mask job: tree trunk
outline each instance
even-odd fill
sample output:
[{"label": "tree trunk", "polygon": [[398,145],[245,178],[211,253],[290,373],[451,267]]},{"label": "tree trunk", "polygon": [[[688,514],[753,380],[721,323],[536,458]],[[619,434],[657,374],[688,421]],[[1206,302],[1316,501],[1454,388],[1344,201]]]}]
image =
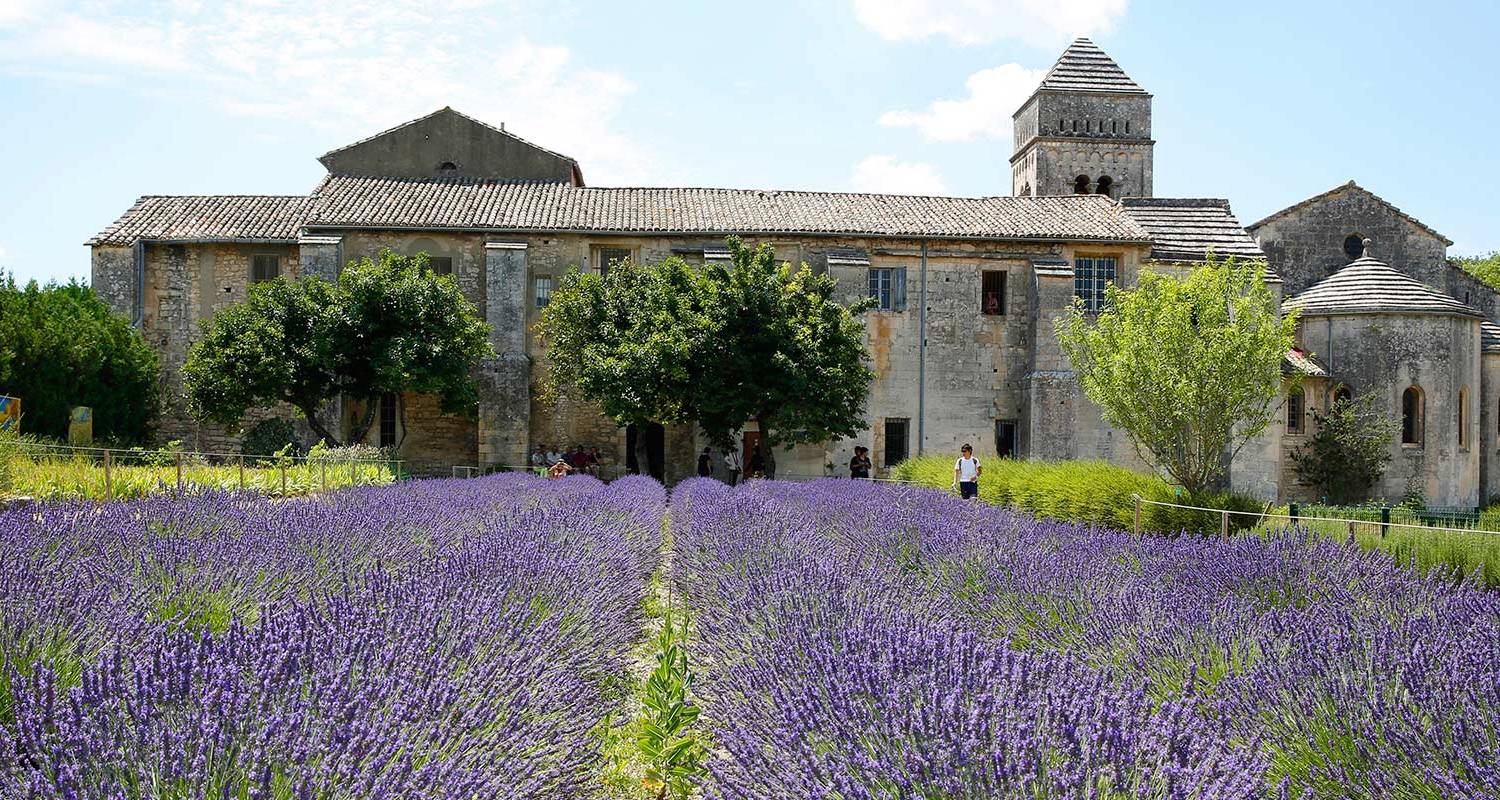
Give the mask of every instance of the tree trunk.
[{"label": "tree trunk", "polygon": [[296,407],[304,414],[310,429],[323,441],[332,446],[341,446],[339,440],[323,426],[322,422],[318,419],[317,414],[318,409],[315,409],[300,405]]},{"label": "tree trunk", "polygon": [[372,398],[364,398],[365,407],[363,416],[355,431],[351,433],[349,440],[350,444],[358,444],[363,442],[373,424],[377,406],[376,401]]},{"label": "tree trunk", "polygon": [[766,479],[775,480],[776,468],[774,450],[768,445],[768,428],[762,415],[757,415],[756,420],[760,434],[757,438],[757,451],[761,456],[765,467],[764,474]]}]

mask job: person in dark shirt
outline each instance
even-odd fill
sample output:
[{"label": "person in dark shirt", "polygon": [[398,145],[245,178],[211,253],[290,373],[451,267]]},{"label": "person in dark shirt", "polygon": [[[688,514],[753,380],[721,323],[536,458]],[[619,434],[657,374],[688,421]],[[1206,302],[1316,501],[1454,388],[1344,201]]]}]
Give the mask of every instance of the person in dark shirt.
[{"label": "person in dark shirt", "polygon": [[850,477],[857,479],[869,479],[872,463],[868,455],[868,448],[861,446],[857,446],[849,463]]},{"label": "person in dark shirt", "polygon": [[710,453],[710,448],[705,447],[699,457],[698,460],[697,470],[700,477],[710,477],[712,474],[712,469]]}]

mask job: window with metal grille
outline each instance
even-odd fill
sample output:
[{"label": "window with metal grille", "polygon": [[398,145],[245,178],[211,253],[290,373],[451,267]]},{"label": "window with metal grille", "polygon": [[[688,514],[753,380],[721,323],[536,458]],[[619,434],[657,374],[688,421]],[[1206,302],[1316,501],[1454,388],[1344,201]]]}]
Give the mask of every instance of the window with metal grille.
[{"label": "window with metal grille", "polygon": [[1082,300],[1085,309],[1090,312],[1097,312],[1103,307],[1106,285],[1114,281],[1116,277],[1117,259],[1113,257],[1077,257],[1074,264],[1075,284],[1075,296]]},{"label": "window with metal grille", "polygon": [[433,274],[444,275],[448,275],[452,274],[452,265],[453,259],[450,257],[430,256],[428,260],[428,268]]},{"label": "window with metal grille", "polygon": [[387,393],[380,396],[379,407],[379,430],[378,437],[379,447],[388,448],[396,446],[397,422],[397,396],[393,393]]},{"label": "window with metal grille", "polygon": [[631,250],[624,248],[599,248],[597,252],[597,268],[601,274],[607,274],[610,268],[616,264],[630,259],[632,255]]},{"label": "window with metal grille", "polygon": [[535,276],[535,307],[539,309],[546,307],[550,301],[550,296],[553,289],[553,276]]},{"label": "window with metal grille", "polygon": [[1302,434],[1305,412],[1305,395],[1300,388],[1289,393],[1287,401],[1287,414],[1286,429],[1289,434]]},{"label": "window with metal grille", "polygon": [[906,306],[905,268],[871,268],[868,272],[868,295],[876,301],[875,310],[894,311],[904,311]]},{"label": "window with metal grille", "polygon": [[887,418],[884,422],[884,466],[890,467],[906,459],[909,453],[908,441],[909,425],[909,419],[903,418]]},{"label": "window with metal grille", "polygon": [[1006,291],[1007,273],[1003,271],[983,271],[982,276],[981,311],[986,315],[1004,315],[1006,304]]},{"label": "window with metal grille", "polygon": [[256,254],[251,256],[251,283],[257,283],[272,280],[280,275],[280,256],[269,254]]}]

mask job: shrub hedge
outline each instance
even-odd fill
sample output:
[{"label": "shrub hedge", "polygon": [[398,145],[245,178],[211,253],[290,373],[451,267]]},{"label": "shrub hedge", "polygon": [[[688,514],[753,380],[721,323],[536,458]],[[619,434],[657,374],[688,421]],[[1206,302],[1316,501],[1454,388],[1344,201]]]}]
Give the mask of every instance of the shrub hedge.
[{"label": "shrub hedge", "polygon": [[[995,504],[1019,508],[1041,517],[1080,522],[1128,530],[1134,528],[1135,494],[1147,500],[1242,512],[1230,515],[1231,533],[1255,526],[1266,507],[1257,500],[1232,493],[1205,493],[1195,496],[1183,494],[1159,477],[1133,471],[1101,461],[1043,461],[1008,459],[985,459],[980,484],[980,498]],[[1221,531],[1221,514],[1145,505],[1142,514],[1142,530],[1167,534],[1192,533],[1215,534]],[[929,456],[903,461],[892,470],[892,477],[936,488],[950,488],[953,480],[953,460],[945,456]]]}]

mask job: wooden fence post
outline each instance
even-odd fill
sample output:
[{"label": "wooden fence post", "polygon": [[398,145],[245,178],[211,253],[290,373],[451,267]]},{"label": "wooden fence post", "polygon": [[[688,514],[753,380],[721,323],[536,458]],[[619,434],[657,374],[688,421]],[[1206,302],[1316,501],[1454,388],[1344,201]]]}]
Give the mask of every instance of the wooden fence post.
[{"label": "wooden fence post", "polygon": [[1138,494],[1134,496],[1135,507],[1134,510],[1134,533],[1137,537],[1141,535],[1142,505],[1142,498]]},{"label": "wooden fence post", "polygon": [[1354,544],[1356,540],[1355,535],[1355,521],[1351,519],[1347,524],[1347,543]]},{"label": "wooden fence post", "polygon": [[327,461],[320,461],[320,489],[324,491],[328,490],[326,469],[327,465]]},{"label": "wooden fence post", "polygon": [[106,492],[106,499],[112,499],[113,495],[112,486],[112,464],[111,451],[107,449],[104,452],[104,476]]},{"label": "wooden fence post", "polygon": [[1229,511],[1226,509],[1222,511],[1221,531],[1222,536],[1226,538],[1229,536]]},{"label": "wooden fence post", "polygon": [[359,462],[355,460],[351,459],[350,464],[350,487],[358,485],[358,468]]},{"label": "wooden fence post", "polygon": [[238,477],[239,487],[240,491],[245,491],[244,457],[241,455],[237,457]]},{"label": "wooden fence post", "polygon": [[279,465],[280,471],[281,492],[281,496],[285,497],[287,493],[286,465],[285,460],[281,460]]},{"label": "wooden fence post", "polygon": [[176,451],[175,456],[176,488],[179,495],[183,490],[183,457],[181,451]]}]

